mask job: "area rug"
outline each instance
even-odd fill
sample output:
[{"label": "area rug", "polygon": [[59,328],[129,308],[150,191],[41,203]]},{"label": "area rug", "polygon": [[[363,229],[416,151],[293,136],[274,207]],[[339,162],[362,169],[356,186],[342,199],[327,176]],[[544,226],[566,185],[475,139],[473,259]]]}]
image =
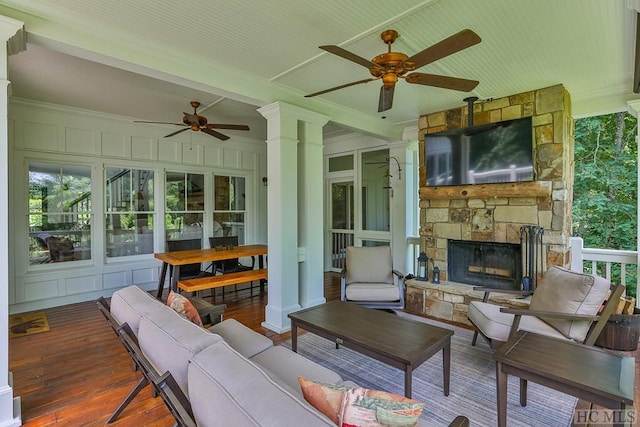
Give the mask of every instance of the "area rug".
[{"label": "area rug", "polygon": [[[441,323],[436,325],[454,330],[452,339],[450,396],[443,396],[442,352],[437,354],[413,371],[413,381],[412,398],[427,403],[421,417],[428,426],[447,426],[459,414],[469,418],[472,426],[497,426],[497,410],[495,376],[495,365],[492,357],[493,353],[485,342],[471,346],[472,331]],[[334,343],[311,333],[305,333],[298,336],[298,353],[338,373],[346,380],[350,380],[363,387],[379,389],[398,394],[404,394],[404,373],[400,370],[386,365],[342,346],[336,350]],[[522,408],[519,403],[519,380],[510,376],[508,386],[508,400],[507,413],[509,426],[554,426],[558,427],[570,425],[577,399],[573,397],[533,383],[529,382],[527,406]],[[401,313],[400,315],[429,323],[434,321]],[[291,348],[290,340],[281,345]]]},{"label": "area rug", "polygon": [[9,315],[9,337],[12,338],[23,336],[31,335],[43,332],[49,331],[49,326],[46,313],[42,311],[37,312],[32,312]]}]

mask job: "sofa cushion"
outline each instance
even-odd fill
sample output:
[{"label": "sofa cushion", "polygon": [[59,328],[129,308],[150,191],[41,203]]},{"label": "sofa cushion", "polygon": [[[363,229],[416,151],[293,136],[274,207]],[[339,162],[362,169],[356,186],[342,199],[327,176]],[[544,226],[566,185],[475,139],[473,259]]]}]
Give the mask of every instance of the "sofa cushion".
[{"label": "sofa cushion", "polygon": [[264,368],[269,373],[273,374],[276,378],[271,377],[277,382],[281,381],[291,389],[295,390],[300,398],[304,398],[300,389],[297,377],[302,376],[317,381],[333,384],[343,382],[340,375],[282,346],[275,346],[264,351],[249,359]]},{"label": "sofa cushion", "polygon": [[244,325],[234,319],[227,319],[209,328],[210,331],[221,336],[227,343],[245,357],[250,358],[263,351],[273,346],[273,342],[268,338],[263,335],[256,332]]},{"label": "sofa cushion", "polygon": [[142,316],[157,310],[170,310],[164,304],[137,286],[132,285],[118,290],[112,296],[110,303],[110,310],[111,314],[120,324],[127,323],[137,337],[140,320]]},{"label": "sofa cushion", "polygon": [[[596,315],[603,303],[610,289],[610,281],[601,277],[575,272],[561,267],[553,266],[544,275],[541,282],[536,289],[531,299],[530,310],[589,315]],[[590,327],[591,321],[576,321],[557,319],[543,318],[546,322],[554,327],[567,337],[578,342],[584,341]]]},{"label": "sofa cushion", "polygon": [[393,283],[393,272],[391,250],[390,246],[356,247],[351,246],[346,248],[346,283]]},{"label": "sofa cushion", "polygon": [[203,326],[203,323],[197,310],[193,304],[184,296],[171,290],[167,298],[167,306],[168,306],[179,314],[198,326]]},{"label": "sofa cushion", "polygon": [[[515,315],[500,312],[501,306],[495,304],[476,301],[472,301],[468,307],[468,319],[486,336],[491,339],[506,342],[509,336],[512,323]],[[539,334],[566,340],[566,337],[550,325],[536,317],[530,316],[522,316],[520,322],[519,329],[533,332]]]},{"label": "sofa cushion", "polygon": [[398,285],[391,284],[371,283],[352,283],[345,287],[345,291],[346,299],[350,301],[396,301],[400,300],[400,289]]},{"label": "sofa cushion", "polygon": [[188,395],[187,380],[187,369],[190,358],[210,345],[223,340],[221,337],[192,323],[170,309],[166,311],[159,311],[146,315],[140,322],[138,340],[142,351],[160,374],[170,371],[176,381],[183,391]]},{"label": "sofa cushion", "polygon": [[352,388],[319,382],[300,377],[298,380],[306,400],[338,425],[396,426],[407,426],[416,425],[425,406],[422,402],[391,393],[358,387]]},{"label": "sofa cushion", "polygon": [[192,358],[188,368],[188,376],[189,398],[197,425],[201,427],[216,426],[221,424],[230,425],[280,426],[291,425],[310,427],[334,425],[330,421],[307,403],[288,392],[271,379],[259,366],[241,355],[224,341],[219,341],[206,348]]}]

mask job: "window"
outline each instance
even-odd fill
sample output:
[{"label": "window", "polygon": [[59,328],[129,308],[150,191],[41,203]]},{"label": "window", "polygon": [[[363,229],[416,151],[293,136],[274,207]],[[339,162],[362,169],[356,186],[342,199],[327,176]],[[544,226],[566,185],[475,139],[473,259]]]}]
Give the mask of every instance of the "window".
[{"label": "window", "polygon": [[215,205],[213,217],[214,221],[213,236],[238,236],[239,244],[241,245],[245,244],[245,216],[246,212],[245,197],[245,177],[239,177],[221,176],[217,175],[214,178]]},{"label": "window", "polygon": [[113,167],[106,167],[105,172],[106,185],[105,202],[106,251],[107,257],[117,257],[153,253],[154,197],[154,172],[150,170],[143,170]]},{"label": "window", "polygon": [[91,205],[91,167],[81,165],[67,165],[39,162],[30,162],[29,167],[29,205],[28,209],[29,237],[29,264],[78,261],[91,258],[91,226],[92,222]]},{"label": "window", "polygon": [[203,231],[203,224],[205,204],[204,195],[204,175],[179,172],[166,172],[165,198],[166,200],[165,223],[166,241],[177,240],[183,240],[202,239]]},{"label": "window", "polygon": [[354,157],[353,154],[341,156],[329,158],[329,162],[328,169],[329,172],[333,172],[346,171],[353,170]]}]

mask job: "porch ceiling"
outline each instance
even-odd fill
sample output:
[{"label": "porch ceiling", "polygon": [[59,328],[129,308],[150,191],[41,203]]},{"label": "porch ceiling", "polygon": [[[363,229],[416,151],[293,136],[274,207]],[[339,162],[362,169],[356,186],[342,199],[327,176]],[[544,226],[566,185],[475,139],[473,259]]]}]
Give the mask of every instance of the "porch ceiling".
[{"label": "porch ceiling", "polygon": [[[0,14],[24,21],[29,43],[27,51],[9,58],[9,69],[13,96],[145,120],[178,121],[193,98],[210,107],[205,114],[214,122],[249,123],[254,138],[264,139],[266,124],[255,108],[279,100],[330,116],[332,123],[324,132],[335,132],[342,128],[352,128],[391,138],[399,138],[404,127],[416,124],[420,115],[464,105],[464,97],[496,98],[562,83],[571,92],[574,116],[621,110],[628,100],[640,98],[632,92],[635,39],[636,1],[584,0],[399,0],[389,1],[353,0],[240,2],[216,0],[142,0],[133,2],[122,0],[2,0]],[[393,49],[411,55],[467,27],[482,37],[482,43],[421,68],[421,72],[461,77],[481,81],[472,94],[399,82],[396,87],[394,107],[383,114],[376,113],[380,82],[359,85],[312,98],[303,95],[370,76],[366,69],[318,49],[320,45],[335,44],[368,59],[386,51],[379,32],[391,28],[401,33]]]}]

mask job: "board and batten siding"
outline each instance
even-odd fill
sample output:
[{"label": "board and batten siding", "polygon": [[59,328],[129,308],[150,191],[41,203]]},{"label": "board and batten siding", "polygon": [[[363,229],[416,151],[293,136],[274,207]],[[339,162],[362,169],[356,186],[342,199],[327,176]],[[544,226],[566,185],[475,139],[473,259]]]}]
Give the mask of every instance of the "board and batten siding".
[{"label": "board and batten siding", "polygon": [[[150,254],[107,259],[105,252],[104,209],[104,168],[110,166],[153,170],[155,175],[155,203],[154,252],[164,251],[164,171],[175,171],[205,174],[205,191],[213,195],[213,174],[240,176],[246,177],[246,237],[249,242],[266,243],[266,189],[261,180],[266,174],[266,145],[264,140],[253,140],[234,135],[225,143],[202,133],[188,131],[166,139],[161,137],[170,131],[170,126],[139,124],[133,123],[133,119],[66,107],[17,99],[12,99],[9,104],[10,201],[9,236],[10,251],[9,292],[10,314],[95,299],[101,296],[110,296],[116,289],[133,284],[150,290],[156,288],[161,264]],[[28,265],[28,163],[31,161],[87,165],[91,167],[93,224],[92,229],[92,259],[42,265]],[[206,203],[205,223],[212,218],[213,200]]]}]

